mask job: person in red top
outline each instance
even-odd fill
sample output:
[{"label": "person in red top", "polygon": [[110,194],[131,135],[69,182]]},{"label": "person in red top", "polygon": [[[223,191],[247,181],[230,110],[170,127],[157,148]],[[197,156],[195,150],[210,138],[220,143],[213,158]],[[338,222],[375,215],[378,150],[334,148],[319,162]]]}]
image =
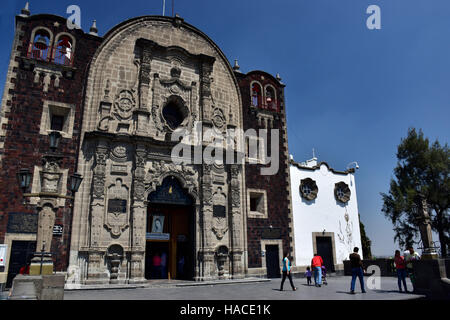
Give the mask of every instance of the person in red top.
[{"label": "person in red top", "polygon": [[314,276],[315,286],[317,287],[321,287],[322,281],[322,270],[321,268],[323,264],[323,261],[321,257],[316,252],[311,262],[311,268],[314,272]]},{"label": "person in red top", "polygon": [[161,278],[161,258],[159,252],[157,252],[153,257],[152,261],[153,267],[153,268],[154,276],[153,274],[154,279],[158,279]]},{"label": "person in red top", "polygon": [[405,292],[408,292],[406,282],[406,262],[404,257],[400,255],[400,251],[396,249],[394,260],[397,271],[398,283],[399,291],[403,293],[401,285],[402,281],[404,283],[403,284]]}]

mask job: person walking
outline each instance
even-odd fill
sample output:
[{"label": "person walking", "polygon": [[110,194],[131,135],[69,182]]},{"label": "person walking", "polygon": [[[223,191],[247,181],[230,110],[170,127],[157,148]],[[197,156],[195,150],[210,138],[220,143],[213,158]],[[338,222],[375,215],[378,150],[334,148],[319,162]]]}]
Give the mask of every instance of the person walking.
[{"label": "person walking", "polygon": [[394,260],[397,271],[398,282],[399,292],[403,292],[402,289],[401,283],[403,282],[403,284],[405,292],[408,292],[406,282],[406,262],[404,257],[400,255],[400,251],[396,249]]},{"label": "person walking", "polygon": [[311,264],[311,268],[314,272],[314,276],[315,284],[316,287],[321,287],[322,281],[322,270],[321,268],[323,264],[323,260],[321,256],[316,253],[315,253],[313,258],[312,259]]},{"label": "person walking", "polygon": [[161,277],[161,258],[159,252],[157,252],[153,257],[152,261],[153,267],[153,279],[160,279]]},{"label": "person walking", "polygon": [[409,277],[413,287],[413,292],[416,290],[415,285],[415,279],[413,267],[413,261],[420,260],[420,255],[416,252],[412,246],[411,245],[405,253],[406,271],[406,272]]},{"label": "person walking", "polygon": [[363,271],[363,266],[361,258],[359,254],[358,255],[359,248],[355,247],[353,251],[354,252],[349,255],[352,274],[351,287],[350,294],[354,294],[356,278],[358,277],[359,279],[362,293],[366,293],[364,286]]},{"label": "person walking", "polygon": [[312,282],[311,279],[312,274],[311,272],[311,268],[308,266],[305,273],[305,277],[307,278],[307,282],[308,286],[310,286]]},{"label": "person walking", "polygon": [[283,291],[283,286],[286,279],[286,277],[288,277],[293,291],[296,291],[297,289],[294,285],[292,280],[291,271],[291,262],[288,256],[288,254],[286,251],[284,254],[284,257],[282,261],[282,267],[283,265],[282,271],[283,277],[282,275],[282,280],[281,284],[280,291]]},{"label": "person walking", "polygon": [[160,263],[161,269],[161,277],[162,279],[166,279],[168,278],[167,263],[167,256],[166,252],[162,252],[161,257],[161,265]]}]

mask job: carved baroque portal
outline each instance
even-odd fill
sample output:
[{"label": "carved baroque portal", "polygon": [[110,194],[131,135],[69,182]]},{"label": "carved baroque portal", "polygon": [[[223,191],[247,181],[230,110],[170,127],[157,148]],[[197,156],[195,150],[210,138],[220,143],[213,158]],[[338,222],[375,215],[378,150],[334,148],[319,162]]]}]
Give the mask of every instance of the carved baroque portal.
[{"label": "carved baroque portal", "polygon": [[[172,195],[179,191],[193,199],[189,204],[195,213],[192,227],[195,231],[192,252],[195,252],[194,278],[198,280],[216,279],[219,275],[215,261],[215,251],[218,246],[226,247],[229,255],[221,251],[218,257],[221,276],[230,271],[230,276],[242,276],[245,268],[242,253],[245,246],[242,227],[242,196],[244,181],[242,168],[238,166],[187,164],[174,164],[170,158],[172,147],[169,136],[178,128],[192,129],[197,120],[221,132],[231,127],[241,127],[241,102],[238,84],[229,63],[221,51],[210,39],[177,18],[175,29],[172,19],[164,17],[144,17],[124,23],[110,33],[92,63],[88,75],[84,108],[85,115],[81,134],[83,138],[79,167],[87,185],[81,188],[74,205],[74,227],[81,232],[73,234],[70,257],[70,268],[80,274],[73,278],[81,283],[134,282],[145,281],[146,261],[146,229],[149,203],[152,197],[165,190],[167,179],[177,179],[180,188],[172,191]],[[123,248],[122,252],[110,252],[111,246]]]}]

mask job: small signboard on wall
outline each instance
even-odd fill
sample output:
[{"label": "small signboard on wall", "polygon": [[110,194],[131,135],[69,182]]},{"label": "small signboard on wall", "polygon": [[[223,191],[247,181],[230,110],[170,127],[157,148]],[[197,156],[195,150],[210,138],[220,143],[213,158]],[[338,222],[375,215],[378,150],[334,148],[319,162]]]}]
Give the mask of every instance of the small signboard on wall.
[{"label": "small signboard on wall", "polygon": [[53,230],[53,235],[56,236],[62,236],[63,234],[63,225],[56,224],[58,225],[54,225]]},{"label": "small signboard on wall", "polygon": [[4,267],[6,266],[6,262],[7,246],[9,245],[5,244],[0,244],[0,267]]},{"label": "small signboard on wall", "polygon": [[170,234],[168,233],[147,233],[146,235],[146,239],[149,240],[170,241]]}]

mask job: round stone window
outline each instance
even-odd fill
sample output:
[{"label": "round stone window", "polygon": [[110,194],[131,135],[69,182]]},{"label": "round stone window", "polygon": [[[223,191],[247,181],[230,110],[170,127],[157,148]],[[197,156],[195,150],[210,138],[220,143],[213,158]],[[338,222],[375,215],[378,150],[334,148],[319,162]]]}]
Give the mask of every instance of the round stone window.
[{"label": "round stone window", "polygon": [[335,184],[335,196],[338,201],[343,203],[347,203],[350,199],[351,195],[351,192],[349,187],[346,183],[342,182],[340,182]]},{"label": "round stone window", "polygon": [[318,193],[318,189],[317,185],[315,181],[309,178],[306,179],[302,180],[301,179],[300,189],[300,193],[303,198],[310,201],[315,199],[316,198]]}]

